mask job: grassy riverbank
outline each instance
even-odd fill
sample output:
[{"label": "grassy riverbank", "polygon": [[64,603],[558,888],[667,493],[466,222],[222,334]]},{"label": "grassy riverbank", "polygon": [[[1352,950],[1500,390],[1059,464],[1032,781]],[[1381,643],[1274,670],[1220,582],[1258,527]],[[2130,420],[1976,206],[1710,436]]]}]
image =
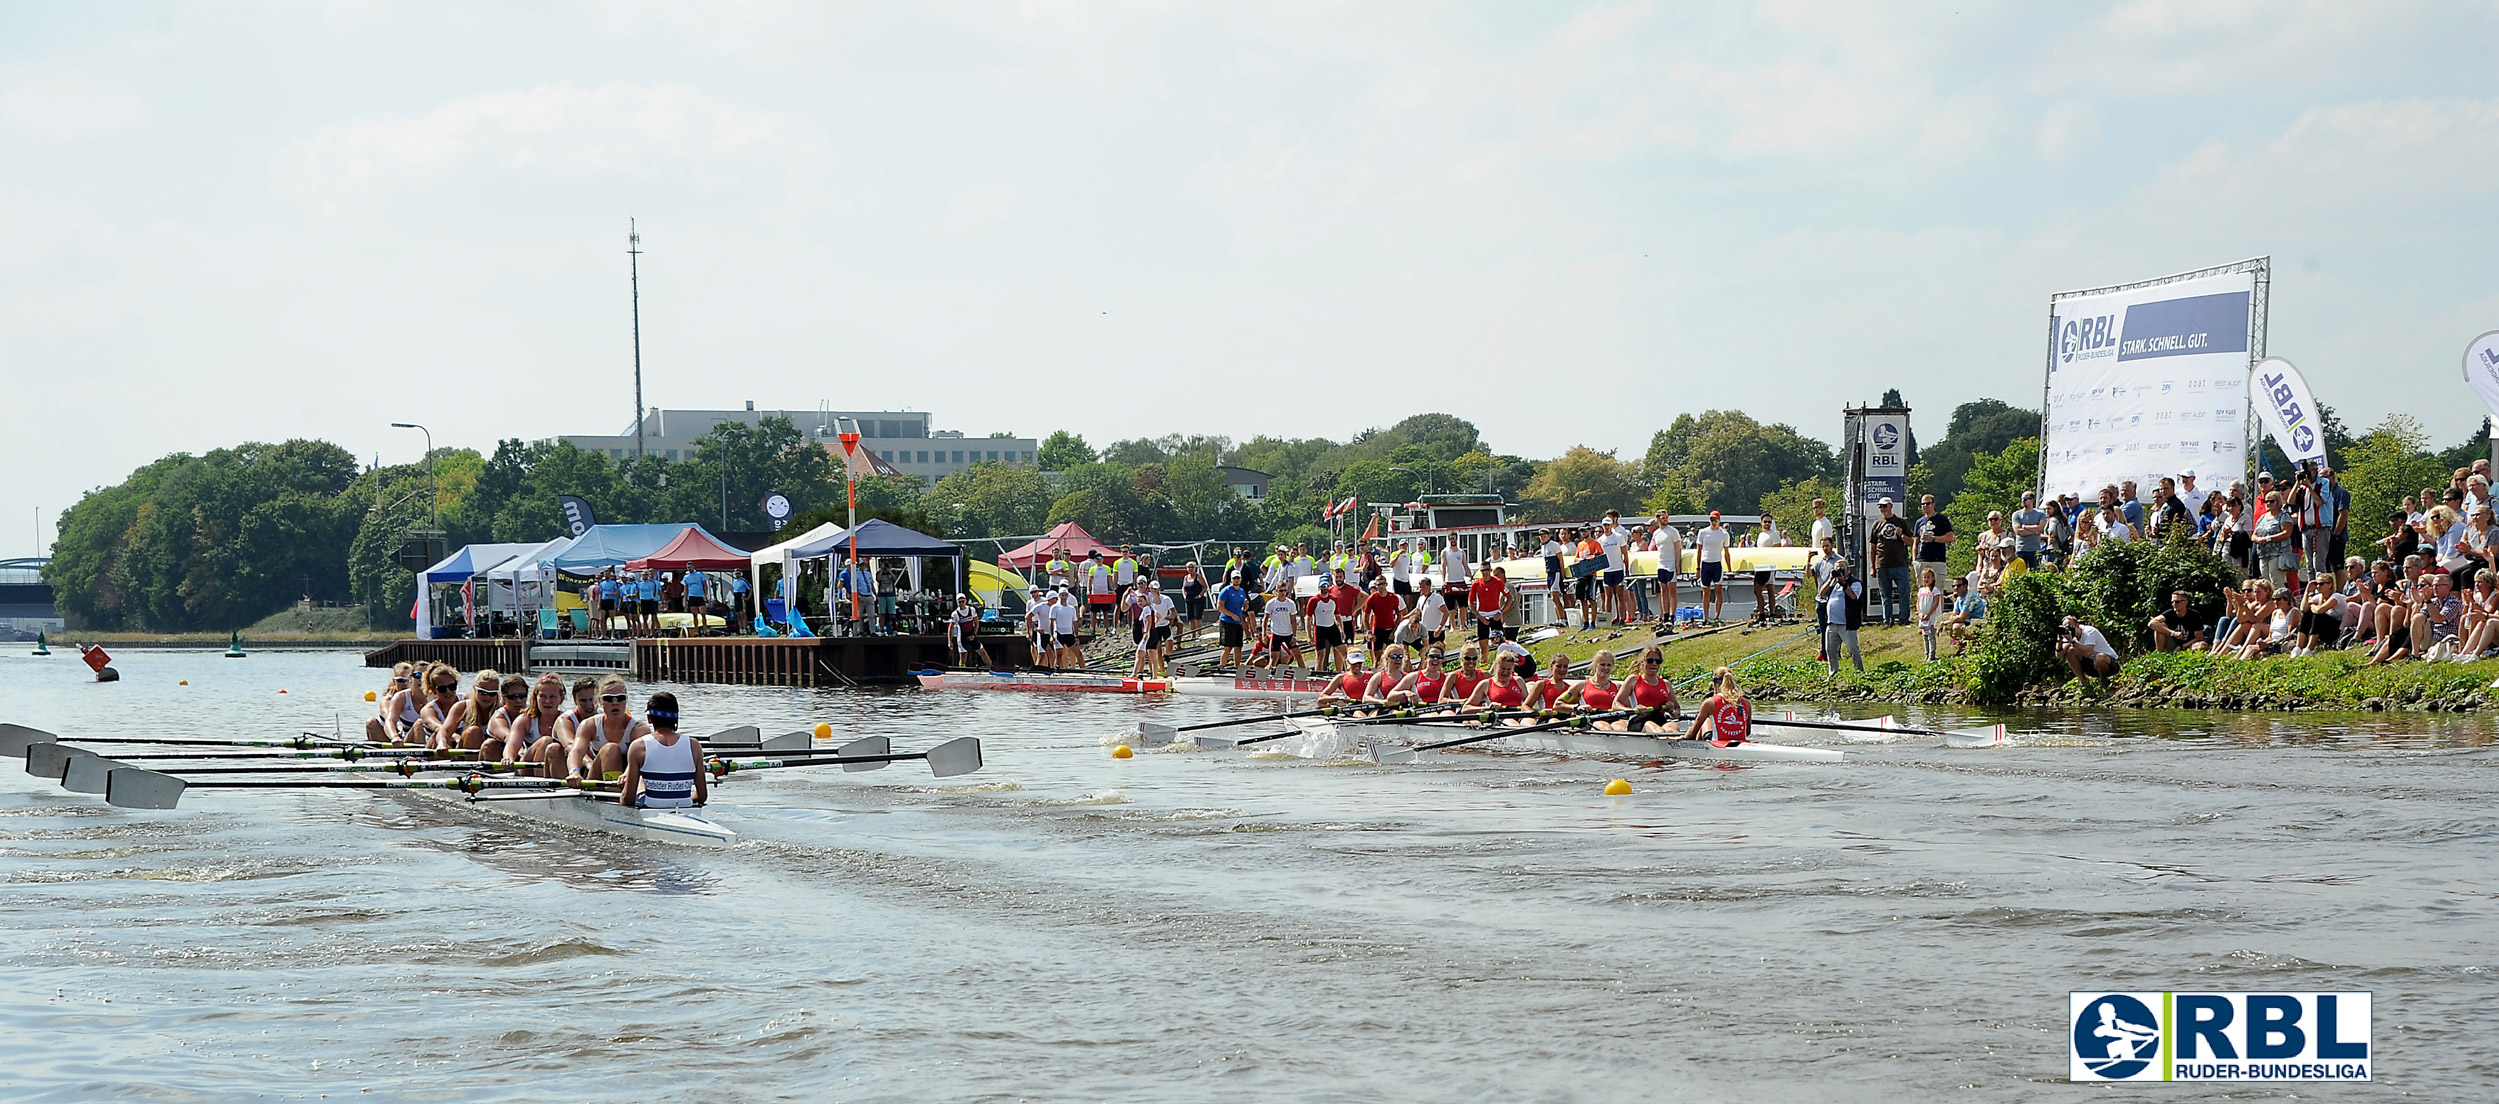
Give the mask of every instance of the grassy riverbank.
[{"label": "grassy riverbank", "polygon": [[[361,608],[328,608],[306,609],[293,606],[241,630],[243,647],[374,647],[410,636],[409,630],[377,630],[369,628]],[[224,632],[169,633],[80,631],[66,632],[52,642],[56,645],[96,644],[108,647],[225,648],[232,636]]]},{"label": "grassy riverbank", "polygon": [[[2369,667],[2362,652],[2354,650],[2297,658],[2272,657],[2247,661],[2196,653],[2148,654],[2130,658],[2113,679],[2082,681],[2068,678],[2030,688],[2019,697],[2022,704],[2093,704],[2175,708],[2360,710],[2367,711],[2474,711],[2499,706],[2499,660],[2465,663],[2412,661]],[[1970,703],[1975,660],[1951,655],[1948,641],[1938,662],[1927,663],[1915,629],[1869,626],[1859,633],[1867,670],[1861,674],[1845,664],[1836,677],[1815,657],[1819,649],[1807,625],[1681,634],[1664,648],[1667,669],[1678,682],[1687,682],[1723,664],[1733,664],[1746,685],[1758,696],[1784,700]],[[1596,649],[1620,650],[1646,643],[1650,632],[1640,629],[1578,631],[1532,646],[1540,660],[1565,650],[1582,669]]]}]

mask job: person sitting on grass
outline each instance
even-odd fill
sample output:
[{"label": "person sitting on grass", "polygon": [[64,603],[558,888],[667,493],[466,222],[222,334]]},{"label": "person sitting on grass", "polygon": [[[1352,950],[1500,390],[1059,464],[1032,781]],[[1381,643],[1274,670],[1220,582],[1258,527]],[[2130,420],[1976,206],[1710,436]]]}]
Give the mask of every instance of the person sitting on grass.
[{"label": "person sitting on grass", "polygon": [[2451,577],[2444,569],[2430,571],[2426,577],[2428,593],[2415,602],[2412,617],[2411,636],[2423,659],[2453,658],[2461,654],[2456,651],[2456,640],[2462,621],[2462,601],[2453,593]]},{"label": "person sitting on grass", "polygon": [[2078,617],[2068,615],[2063,621],[2057,644],[2057,653],[2077,678],[2110,678],[2116,674],[2120,664],[2116,651],[2097,627],[2081,623]]},{"label": "person sitting on grass", "polygon": [[2287,647],[2292,637],[2294,625],[2287,594],[2275,591],[2271,584],[2259,580],[2259,601],[2247,616],[2242,635],[2243,642],[2236,653],[2240,659],[2255,659]]},{"label": "person sitting on grass", "polygon": [[2204,617],[2190,606],[2188,595],[2182,590],[2171,593],[2169,608],[2150,620],[2148,626],[2155,651],[2204,651],[2210,644],[2209,626]]},{"label": "person sitting on grass", "polygon": [[2300,602],[2290,653],[2294,657],[2312,655],[2321,647],[2331,649],[2341,632],[2346,603],[2343,593],[2326,584],[2331,581],[2321,577],[2308,586]]},{"label": "person sitting on grass", "polygon": [[1942,631],[1953,641],[1954,655],[1962,654],[1966,649],[1969,639],[1988,612],[1985,597],[1972,592],[1967,577],[1956,577],[1953,581],[1954,596],[1951,613],[1942,619]]}]

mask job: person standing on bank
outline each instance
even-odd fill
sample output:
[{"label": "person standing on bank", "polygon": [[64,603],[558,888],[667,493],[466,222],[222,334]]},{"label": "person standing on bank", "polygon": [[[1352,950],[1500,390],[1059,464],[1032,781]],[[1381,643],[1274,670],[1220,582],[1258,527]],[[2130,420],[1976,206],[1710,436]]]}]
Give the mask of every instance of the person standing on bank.
[{"label": "person standing on bank", "polygon": [[1702,590],[1703,622],[1714,623],[1724,618],[1722,581],[1725,551],[1731,543],[1729,531],[1725,529],[1720,512],[1712,510],[1708,526],[1697,531],[1695,537],[1699,580]]},{"label": "person standing on bank", "polygon": [[1861,672],[1865,670],[1858,644],[1858,630],[1862,627],[1865,611],[1864,585],[1853,578],[1847,560],[1841,559],[1833,563],[1831,573],[1818,591],[1817,599],[1824,612],[1825,623],[1823,651],[1833,675],[1837,675],[1841,648],[1845,647],[1856,669]]},{"label": "person standing on bank", "polygon": [[1926,494],[1921,497],[1921,515],[1912,525],[1915,548],[1912,577],[1922,578],[1930,571],[1938,579],[1950,577],[1947,561],[1950,546],[1958,541],[1950,518],[1939,512],[1935,495]]},{"label": "person standing on bank", "polygon": [[2022,561],[2026,570],[2033,570],[2042,566],[2049,524],[2048,515],[2037,507],[2035,491],[2023,491],[2020,498],[2020,505],[2011,517],[2014,540],[2014,556]]},{"label": "person standing on bank", "polygon": [[1895,514],[1893,500],[1886,495],[1878,501],[1879,516],[1875,523],[1872,536],[1873,556],[1877,579],[1882,591],[1881,598],[1885,624],[1896,626],[1908,624],[1911,601],[1909,589],[1910,572],[1907,528]]}]

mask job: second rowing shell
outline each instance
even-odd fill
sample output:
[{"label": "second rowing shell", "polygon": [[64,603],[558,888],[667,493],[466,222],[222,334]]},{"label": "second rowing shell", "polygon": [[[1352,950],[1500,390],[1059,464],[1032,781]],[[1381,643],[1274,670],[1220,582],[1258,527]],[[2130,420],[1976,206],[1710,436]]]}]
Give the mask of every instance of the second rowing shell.
[{"label": "second rowing shell", "polygon": [[[1605,731],[1555,728],[1509,733],[1484,743],[1562,753],[1582,758],[1645,761],[1669,758],[1710,761],[1820,763],[1843,761],[1845,755],[1836,749],[1752,742],[1723,747],[1704,741],[1683,740]],[[1381,739],[1383,726],[1340,726],[1333,723],[1291,719],[1286,722],[1294,734],[1264,743],[1262,750],[1308,759],[1333,759],[1363,757],[1369,747],[1386,750],[1393,742]]]},{"label": "second rowing shell", "polygon": [[1029,692],[1143,694],[1174,694],[1200,697],[1285,699],[1314,697],[1326,688],[1326,683],[1307,680],[1226,677],[1142,678],[1072,673],[1038,672],[949,671],[917,673],[916,677],[922,687],[929,690],[988,690]]}]

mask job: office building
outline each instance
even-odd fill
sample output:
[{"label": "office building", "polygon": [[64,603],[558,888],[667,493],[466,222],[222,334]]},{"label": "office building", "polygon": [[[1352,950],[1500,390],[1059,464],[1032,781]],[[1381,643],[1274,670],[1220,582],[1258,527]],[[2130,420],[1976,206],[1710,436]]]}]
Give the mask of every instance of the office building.
[{"label": "office building", "polygon": [[[983,460],[1030,466],[1037,456],[1038,440],[1030,438],[965,436],[961,431],[932,429],[932,415],[922,411],[870,411],[759,409],[750,401],[743,410],[672,410],[653,408],[642,418],[644,452],[671,460],[691,458],[698,440],[723,423],[735,422],[752,426],[767,418],[786,418],[804,434],[839,457],[842,420],[856,422],[863,444],[887,470],[933,482]],[[582,449],[602,452],[617,460],[632,456],[636,445],[632,426],[617,436],[565,435],[562,439]]]}]

